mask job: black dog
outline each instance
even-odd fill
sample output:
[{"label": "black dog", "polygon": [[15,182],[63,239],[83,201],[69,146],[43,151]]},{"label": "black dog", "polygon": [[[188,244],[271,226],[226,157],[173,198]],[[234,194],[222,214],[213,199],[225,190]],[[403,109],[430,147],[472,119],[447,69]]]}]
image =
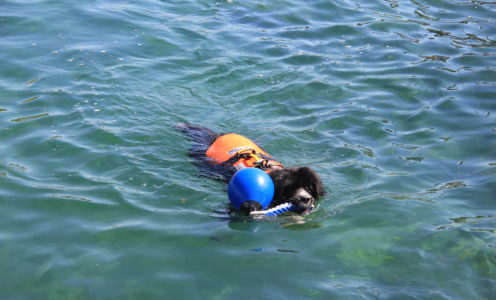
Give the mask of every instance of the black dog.
[{"label": "black dog", "polygon": [[[227,182],[237,170],[246,167],[257,167],[267,172],[274,182],[275,192],[269,207],[273,207],[288,202],[296,206],[298,213],[305,214],[311,212],[319,198],[324,195],[323,185],[318,175],[311,169],[307,167],[296,167],[286,168],[272,158],[254,143],[245,137],[234,134],[223,134],[217,133],[207,128],[186,123],[179,123],[175,128],[187,136],[193,144],[188,153],[190,157],[194,158],[194,162],[205,175]],[[245,215],[249,215],[251,211],[261,210],[260,203],[253,201],[247,201],[242,205],[241,210]]]}]

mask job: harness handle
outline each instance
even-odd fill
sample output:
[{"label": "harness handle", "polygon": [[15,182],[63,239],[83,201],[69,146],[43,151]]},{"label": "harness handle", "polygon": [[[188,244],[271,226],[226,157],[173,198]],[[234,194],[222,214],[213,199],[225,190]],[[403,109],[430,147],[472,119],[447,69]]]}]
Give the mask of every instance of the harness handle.
[{"label": "harness handle", "polygon": [[284,167],[280,163],[275,161],[269,156],[265,155],[261,153],[257,153],[254,149],[244,149],[235,153],[229,160],[224,163],[228,165],[235,166],[240,163],[247,167],[253,167],[258,168],[264,170],[270,170],[273,166]]}]

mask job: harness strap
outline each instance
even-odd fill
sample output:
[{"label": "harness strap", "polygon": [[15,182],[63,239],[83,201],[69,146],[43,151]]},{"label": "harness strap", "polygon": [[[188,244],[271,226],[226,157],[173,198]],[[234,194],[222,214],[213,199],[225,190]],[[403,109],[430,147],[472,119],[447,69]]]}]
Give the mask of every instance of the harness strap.
[{"label": "harness strap", "polygon": [[237,152],[228,160],[223,163],[224,164],[236,167],[238,169],[249,167],[255,167],[263,170],[268,173],[271,171],[273,166],[283,167],[282,164],[276,161],[272,160],[270,156],[265,155],[261,153],[257,153],[254,149],[246,149]]}]

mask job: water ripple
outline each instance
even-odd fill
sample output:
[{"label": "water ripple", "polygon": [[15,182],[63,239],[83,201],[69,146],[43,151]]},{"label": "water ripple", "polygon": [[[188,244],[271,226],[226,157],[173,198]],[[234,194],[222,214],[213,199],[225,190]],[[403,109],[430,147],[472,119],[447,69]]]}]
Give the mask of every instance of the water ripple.
[{"label": "water ripple", "polygon": [[[494,214],[496,109],[494,99],[495,2],[489,1],[257,1],[143,1],[138,4],[113,0],[64,3],[45,1],[4,1],[0,15],[1,52],[0,57],[0,143],[1,265],[12,273],[1,281],[0,287],[6,298],[125,298],[132,295],[143,298],[256,298],[263,294],[273,298],[491,298],[494,279]],[[177,122],[193,122],[221,132],[237,132],[252,138],[284,165],[309,165],[320,174],[328,193],[312,215],[254,222],[227,216],[225,184],[201,177],[187,155],[188,141],[172,129]]]}]

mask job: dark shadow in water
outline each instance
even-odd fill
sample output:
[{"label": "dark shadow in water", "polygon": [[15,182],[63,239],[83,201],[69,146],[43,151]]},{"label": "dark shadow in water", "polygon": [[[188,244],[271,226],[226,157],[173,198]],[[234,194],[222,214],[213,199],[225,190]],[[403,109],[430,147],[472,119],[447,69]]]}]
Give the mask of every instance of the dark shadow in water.
[{"label": "dark shadow in water", "polygon": [[[439,230],[443,230],[456,227],[473,227],[467,230],[474,231],[485,231],[493,233],[496,233],[496,229],[487,227],[494,227],[494,224],[496,217],[495,215],[489,215],[487,216],[464,217],[450,218],[449,219],[452,223],[439,226],[434,229]],[[476,226],[478,228],[472,228]],[[485,228],[479,228],[483,226]]]}]

